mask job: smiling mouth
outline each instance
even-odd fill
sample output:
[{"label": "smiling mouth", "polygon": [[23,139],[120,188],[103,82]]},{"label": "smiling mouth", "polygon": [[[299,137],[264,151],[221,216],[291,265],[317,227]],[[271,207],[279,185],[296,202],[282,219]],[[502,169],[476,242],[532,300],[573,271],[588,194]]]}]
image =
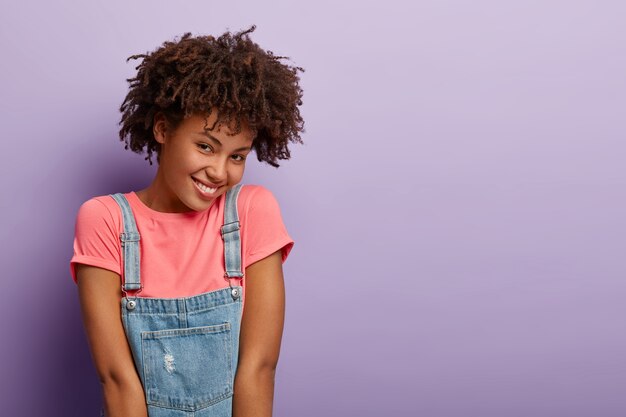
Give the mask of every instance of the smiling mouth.
[{"label": "smiling mouth", "polygon": [[194,178],[193,177],[193,181],[198,189],[204,193],[204,194],[211,195],[215,193],[219,187],[213,188],[208,187],[203,184],[199,182]]}]

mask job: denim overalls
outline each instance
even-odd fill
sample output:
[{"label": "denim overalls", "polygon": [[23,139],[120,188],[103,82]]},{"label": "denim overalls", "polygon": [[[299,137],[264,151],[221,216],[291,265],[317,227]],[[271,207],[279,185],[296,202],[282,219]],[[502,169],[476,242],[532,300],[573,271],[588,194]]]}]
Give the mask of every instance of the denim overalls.
[{"label": "denim overalls", "polygon": [[[231,278],[242,278],[239,221],[237,209],[237,198],[242,184],[238,184],[226,193],[223,225],[220,232],[224,243],[225,275],[229,287],[183,298],[161,298],[137,297],[137,293],[142,289],[140,269],[139,235],[129,203],[121,193],[111,195],[120,206],[123,216],[124,231],[120,237],[123,252],[124,280],[122,287],[121,311],[124,330],[130,346],[137,371],[144,389],[149,417],[232,417],[232,402],[234,379],[238,361],[239,339],[242,305],[242,286],[231,284]],[[126,293],[131,290],[138,290],[132,297]],[[104,417],[104,406],[100,414]]]}]

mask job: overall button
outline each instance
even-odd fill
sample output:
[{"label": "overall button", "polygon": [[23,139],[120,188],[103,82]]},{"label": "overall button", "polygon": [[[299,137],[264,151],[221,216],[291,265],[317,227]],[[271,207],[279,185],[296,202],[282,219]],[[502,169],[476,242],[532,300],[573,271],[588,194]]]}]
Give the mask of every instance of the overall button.
[{"label": "overall button", "polygon": [[134,309],[136,305],[136,301],[132,300],[128,300],[126,306],[128,310],[132,310]]},{"label": "overall button", "polygon": [[231,293],[233,297],[233,298],[237,299],[239,297],[240,293],[239,289],[237,288],[233,288],[231,291]]}]

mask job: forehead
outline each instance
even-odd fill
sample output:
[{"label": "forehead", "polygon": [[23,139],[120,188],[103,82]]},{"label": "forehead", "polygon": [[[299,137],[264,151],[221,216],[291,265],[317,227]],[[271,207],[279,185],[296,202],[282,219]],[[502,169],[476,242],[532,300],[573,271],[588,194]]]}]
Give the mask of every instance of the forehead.
[{"label": "forehead", "polygon": [[236,136],[242,138],[240,139],[252,140],[254,135],[245,118],[240,118],[240,132],[233,136],[232,134],[236,129],[236,120],[231,120],[228,126],[223,122],[216,124],[215,123],[217,119],[217,112],[213,111],[209,116],[202,114],[194,114],[184,119],[179,127],[187,132],[200,133],[198,134],[209,133],[213,136],[220,137],[232,137]]}]

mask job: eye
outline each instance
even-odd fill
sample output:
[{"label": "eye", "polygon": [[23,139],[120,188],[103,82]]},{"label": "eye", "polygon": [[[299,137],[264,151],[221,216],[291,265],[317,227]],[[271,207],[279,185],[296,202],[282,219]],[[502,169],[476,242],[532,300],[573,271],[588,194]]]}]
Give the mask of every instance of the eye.
[{"label": "eye", "polygon": [[235,161],[240,162],[241,162],[245,161],[246,157],[245,156],[240,154],[235,154],[237,155],[233,155],[233,158],[235,158]]},{"label": "eye", "polygon": [[207,151],[212,152],[213,150],[213,148],[209,145],[205,143],[198,143],[197,146],[201,149],[206,152]]}]

